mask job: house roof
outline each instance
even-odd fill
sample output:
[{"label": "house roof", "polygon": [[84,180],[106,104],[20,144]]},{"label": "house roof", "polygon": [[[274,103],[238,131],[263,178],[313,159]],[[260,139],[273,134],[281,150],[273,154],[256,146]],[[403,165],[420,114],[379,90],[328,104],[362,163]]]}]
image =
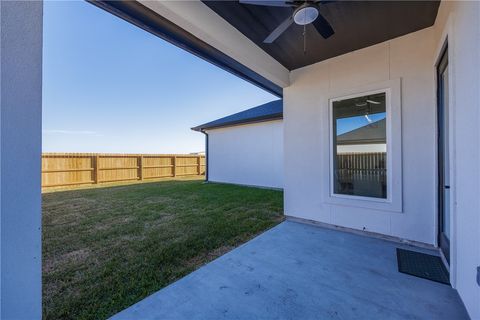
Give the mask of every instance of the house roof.
[{"label": "house roof", "polygon": [[215,128],[232,126],[242,124],[266,121],[283,118],[283,100],[275,100],[256,107],[215,120],[192,128],[190,129],[197,131],[202,131],[207,129],[211,129]]},{"label": "house roof", "polygon": [[353,130],[342,134],[338,136],[336,140],[338,145],[366,144],[381,143],[386,143],[386,120],[382,119]]}]

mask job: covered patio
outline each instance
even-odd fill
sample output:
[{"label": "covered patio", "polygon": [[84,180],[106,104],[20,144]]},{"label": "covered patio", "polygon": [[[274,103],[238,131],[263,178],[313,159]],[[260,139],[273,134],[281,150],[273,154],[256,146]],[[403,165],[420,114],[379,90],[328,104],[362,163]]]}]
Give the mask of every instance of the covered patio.
[{"label": "covered patio", "polygon": [[[286,221],[245,244],[114,316],[113,319],[308,319],[469,319],[456,291],[449,286],[397,272],[396,247],[407,247],[396,242],[290,221]],[[408,249],[429,252],[430,250],[409,246]]]},{"label": "covered patio", "polygon": [[[87,1],[262,88],[283,100],[284,215],[331,226],[327,229],[287,221],[115,316],[114,319],[270,318],[417,319],[480,319],[480,89],[480,3],[473,1],[188,1]],[[2,61],[1,120],[1,201],[0,205],[1,245],[0,318],[41,319],[42,284],[41,259],[41,190],[40,186],[42,99],[42,1],[2,1],[1,6]],[[365,125],[385,124],[380,145],[382,156],[369,167],[358,168],[350,162],[339,166],[342,145],[337,145],[337,137],[352,130],[339,130],[345,119],[352,123],[361,118]],[[397,272],[395,248],[406,242],[419,244],[440,254],[449,270],[450,287]],[[364,184],[357,173],[348,170],[369,172],[375,183]],[[359,234],[345,233],[333,228],[356,230]],[[316,14],[308,22],[306,9]],[[378,148],[371,147],[366,153],[378,153]],[[359,146],[350,141],[350,151]]]}]

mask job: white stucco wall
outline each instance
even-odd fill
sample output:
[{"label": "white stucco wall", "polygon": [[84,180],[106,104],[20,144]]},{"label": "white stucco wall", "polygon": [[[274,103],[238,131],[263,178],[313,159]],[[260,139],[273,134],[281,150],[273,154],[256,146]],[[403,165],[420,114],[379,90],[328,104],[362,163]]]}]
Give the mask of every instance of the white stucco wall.
[{"label": "white stucco wall", "polygon": [[209,136],[208,157],[208,181],[278,188],[283,188],[283,122],[280,120],[271,121],[216,129],[207,131]]},{"label": "white stucco wall", "polygon": [[[285,167],[285,214],[298,217],[346,227],[380,233],[425,243],[434,244],[436,239],[435,222],[436,210],[435,197],[436,187],[435,182],[436,170],[435,141],[436,111],[434,85],[434,74],[432,57],[434,45],[433,29],[430,28],[303,68],[291,72],[291,86],[284,89]],[[329,169],[329,130],[328,99],[337,92],[376,83],[380,83],[401,78],[401,103],[403,182],[403,212],[396,212],[368,209],[358,206],[351,206],[326,203],[324,193],[328,193]]]},{"label": "white stucco wall", "polygon": [[1,238],[0,319],[41,319],[41,190],[40,186],[41,154],[41,105],[42,81],[42,1],[0,1],[1,15],[1,58],[0,161],[1,165],[0,176],[0,232]]},{"label": "white stucco wall", "polygon": [[[450,97],[450,144],[452,201],[451,206],[451,282],[458,291],[472,319],[480,319],[480,288],[476,281],[477,268],[480,264],[480,128],[480,2],[450,2],[442,1],[435,26],[373,46],[293,71],[290,78],[291,86],[284,89],[285,171],[284,181],[285,211],[288,215],[356,229],[365,230],[436,245],[437,224],[436,93],[435,64],[444,41],[448,38],[449,49]],[[324,183],[329,180],[328,152],[329,134],[328,100],[331,92],[401,78],[402,122],[403,212],[395,212],[365,209],[358,206],[345,206],[327,203],[323,199]]]},{"label": "white stucco wall", "polygon": [[386,152],[387,148],[386,144],[354,144],[352,145],[338,145],[337,147],[337,151],[339,154],[344,153],[359,153],[380,152]]},{"label": "white stucco wall", "polygon": [[480,2],[448,2],[442,1],[435,25],[435,50],[434,57],[437,58],[444,43],[448,38],[449,74],[450,90],[449,94],[450,116],[450,160],[452,201],[451,202],[451,242],[450,246],[451,254],[451,276],[453,285],[458,291],[472,319],[480,319],[480,285],[476,283],[477,269],[480,263],[480,124]]}]

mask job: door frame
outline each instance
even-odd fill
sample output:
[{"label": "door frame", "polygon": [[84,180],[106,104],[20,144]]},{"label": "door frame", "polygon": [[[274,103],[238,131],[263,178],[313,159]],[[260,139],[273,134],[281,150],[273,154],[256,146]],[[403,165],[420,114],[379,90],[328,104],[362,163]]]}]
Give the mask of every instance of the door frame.
[{"label": "door frame", "polygon": [[448,264],[450,264],[450,239],[447,238],[442,231],[444,226],[443,220],[444,208],[444,188],[450,188],[450,186],[444,186],[444,159],[445,155],[444,146],[446,141],[449,142],[449,137],[445,133],[445,119],[443,99],[444,87],[441,81],[443,72],[447,69],[449,64],[448,55],[448,44],[445,42],[439,56],[436,66],[436,75],[437,95],[436,99],[437,125],[437,194],[437,217],[438,221],[436,233],[437,237],[437,243]]}]

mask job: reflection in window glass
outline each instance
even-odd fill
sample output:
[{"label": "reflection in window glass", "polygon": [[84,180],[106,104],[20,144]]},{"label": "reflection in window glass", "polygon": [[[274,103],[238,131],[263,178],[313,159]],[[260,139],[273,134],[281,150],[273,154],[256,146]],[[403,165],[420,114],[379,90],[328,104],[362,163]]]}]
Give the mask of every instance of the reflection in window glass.
[{"label": "reflection in window glass", "polygon": [[333,101],[333,147],[334,193],[339,194],[379,198],[387,198],[387,161],[386,154],[387,150],[386,131],[386,97],[385,92],[371,95],[342,100]]}]

